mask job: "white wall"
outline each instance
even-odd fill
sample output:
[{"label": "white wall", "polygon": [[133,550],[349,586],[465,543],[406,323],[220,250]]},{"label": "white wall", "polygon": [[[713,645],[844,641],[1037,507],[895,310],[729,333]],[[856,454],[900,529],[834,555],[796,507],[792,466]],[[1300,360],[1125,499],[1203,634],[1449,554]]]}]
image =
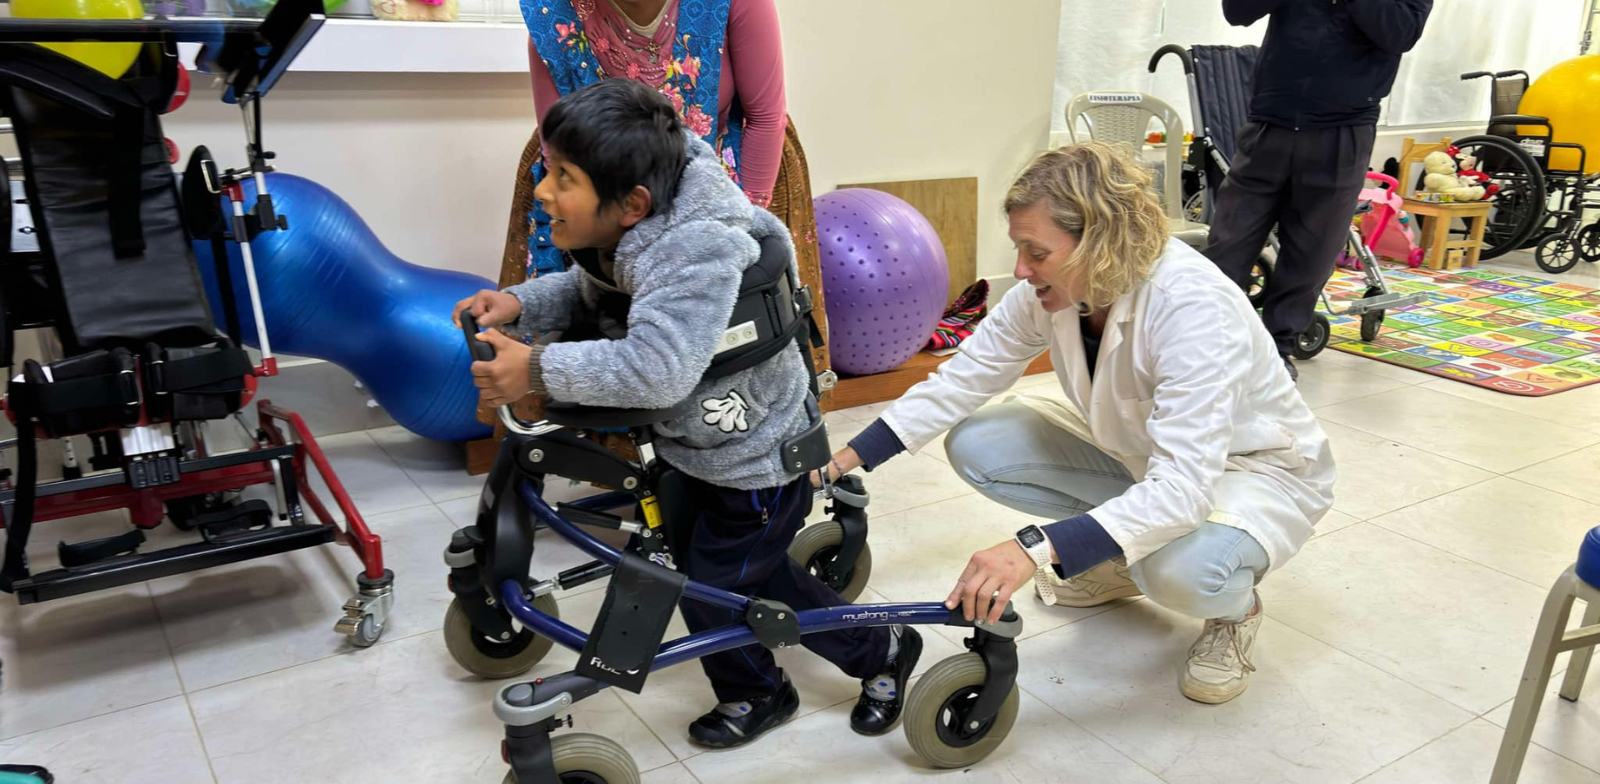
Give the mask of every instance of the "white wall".
[{"label": "white wall", "polygon": [[[410,262],[497,278],[515,166],[535,123],[526,74],[349,74],[289,73],[263,102],[265,142],[282,170],[321,182],[352,204],[392,252]],[[220,103],[216,89],[199,83],[187,104],[165,120],[166,131],[185,153],[204,143],[224,165],[242,165],[244,136],[238,109]]]},{"label": "white wall", "polygon": [[[847,182],[977,176],[979,180],[979,275],[995,274],[1008,268],[1007,243],[997,205],[1010,178],[1047,140],[1059,0],[1014,0],[986,5],[979,14],[966,0],[777,0],[783,27],[790,112],[801,133],[817,194]],[[283,170],[316,179],[352,203],[394,254],[414,263],[462,270],[492,278],[498,274],[514,168],[533,125],[534,110],[524,74],[352,74],[290,73],[265,101],[267,141]],[[186,151],[203,142],[224,162],[241,163],[243,135],[236,111],[219,103],[208,85],[198,84],[187,106],[167,119],[168,134]]]}]

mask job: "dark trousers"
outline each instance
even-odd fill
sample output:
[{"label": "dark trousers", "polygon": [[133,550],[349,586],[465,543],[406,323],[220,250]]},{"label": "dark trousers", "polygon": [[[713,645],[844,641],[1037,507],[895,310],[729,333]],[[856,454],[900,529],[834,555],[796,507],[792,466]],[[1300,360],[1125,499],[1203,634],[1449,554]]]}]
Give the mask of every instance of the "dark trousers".
[{"label": "dark trousers", "polygon": [[1297,130],[1252,121],[1241,128],[1233,165],[1216,195],[1207,256],[1247,291],[1252,268],[1276,225],[1281,249],[1263,302],[1263,320],[1283,356],[1289,354],[1297,336],[1308,328],[1322,288],[1331,275],[1346,238],[1368,166],[1375,136],[1375,125]]},{"label": "dark trousers", "polygon": [[[687,482],[699,513],[683,569],[691,579],[740,594],[783,602],[796,611],[847,604],[839,595],[790,559],[787,550],[813,506],[809,478],[804,476],[786,486],[752,491],[730,490],[691,479]],[[769,650],[757,644],[701,658],[701,664],[720,702],[737,702],[774,693],[782,683],[782,673]],[[879,674],[887,658],[890,635],[888,627],[853,628],[804,636],[803,645],[857,679]],[[679,607],[690,631],[698,632],[740,621],[737,613],[684,598]]]}]

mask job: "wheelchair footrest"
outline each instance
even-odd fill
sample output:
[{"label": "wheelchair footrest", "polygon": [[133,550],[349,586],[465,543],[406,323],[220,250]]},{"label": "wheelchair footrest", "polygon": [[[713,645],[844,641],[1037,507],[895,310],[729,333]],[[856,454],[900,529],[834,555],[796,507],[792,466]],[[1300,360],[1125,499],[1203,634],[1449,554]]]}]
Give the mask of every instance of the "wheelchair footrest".
[{"label": "wheelchair footrest", "polygon": [[190,520],[192,527],[199,529],[205,541],[212,543],[223,543],[244,534],[271,527],[275,516],[269,504],[263,500],[250,500],[216,512],[197,515]]},{"label": "wheelchair footrest", "polygon": [[58,558],[62,567],[67,568],[81,567],[133,552],[146,541],[143,530],[135,529],[120,535],[76,543],[59,542],[58,547]]},{"label": "wheelchair footrest", "polygon": [[81,567],[65,567],[38,574],[16,581],[11,588],[22,605],[62,598],[325,544],[334,541],[336,529],[331,526],[309,524],[280,526],[238,534],[223,542],[197,542],[148,553],[136,553]]}]

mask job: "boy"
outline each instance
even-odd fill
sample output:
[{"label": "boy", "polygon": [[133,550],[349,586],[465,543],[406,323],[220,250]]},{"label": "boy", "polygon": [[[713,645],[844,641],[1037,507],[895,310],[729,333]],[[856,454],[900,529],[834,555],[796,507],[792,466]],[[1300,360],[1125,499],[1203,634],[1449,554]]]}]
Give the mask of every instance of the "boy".
[{"label": "boy", "polygon": [[[711,147],[685,130],[667,99],[642,83],[612,78],[575,91],[559,100],[546,115],[543,137],[548,172],[534,194],[551,218],[552,242],[567,253],[578,269],[539,277],[501,292],[484,291],[456,305],[454,312],[470,307],[480,326],[505,325],[524,333],[559,331],[573,325],[576,311],[593,312],[603,291],[631,295],[624,338],[527,346],[490,329],[478,337],[496,346],[496,360],[471,365],[483,401],[498,407],[532,393],[589,406],[657,409],[693,398],[697,414],[656,426],[659,457],[688,476],[699,512],[683,571],[691,578],[730,591],[784,602],[796,610],[845,604],[839,596],[788,558],[786,550],[812,507],[810,479],[786,473],[780,461],[779,445],[807,427],[808,374],[798,351],[785,351],[748,370],[702,384],[732,314],[743,272],[758,260],[760,239],[789,234],[774,216],[752,205],[725,172]],[[768,650],[753,645],[700,660],[720,703],[689,726],[692,741],[717,749],[743,745],[795,714],[799,696]],[[906,684],[921,652],[921,638],[908,627],[876,627],[807,635],[803,644],[864,683],[850,723],[859,734],[888,732],[900,716]],[[689,628],[698,632],[734,621],[728,611],[685,599],[679,607]]]}]

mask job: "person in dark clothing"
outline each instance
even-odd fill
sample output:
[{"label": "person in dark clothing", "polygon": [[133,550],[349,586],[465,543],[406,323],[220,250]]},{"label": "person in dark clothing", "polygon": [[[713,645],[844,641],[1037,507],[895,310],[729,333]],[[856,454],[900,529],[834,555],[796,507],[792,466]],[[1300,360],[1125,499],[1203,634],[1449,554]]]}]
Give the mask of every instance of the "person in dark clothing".
[{"label": "person in dark clothing", "polygon": [[1263,305],[1263,319],[1292,378],[1298,374],[1289,356],[1297,336],[1309,327],[1320,289],[1330,276],[1347,231],[1369,163],[1381,101],[1391,90],[1401,56],[1419,41],[1433,0],[1222,0],[1224,16],[1231,25],[1247,26],[1266,16],[1271,16],[1255,73],[1249,120],[1239,131],[1233,165],[1217,194],[1207,256],[1244,288],[1272,228],[1277,226],[1281,249]]}]

